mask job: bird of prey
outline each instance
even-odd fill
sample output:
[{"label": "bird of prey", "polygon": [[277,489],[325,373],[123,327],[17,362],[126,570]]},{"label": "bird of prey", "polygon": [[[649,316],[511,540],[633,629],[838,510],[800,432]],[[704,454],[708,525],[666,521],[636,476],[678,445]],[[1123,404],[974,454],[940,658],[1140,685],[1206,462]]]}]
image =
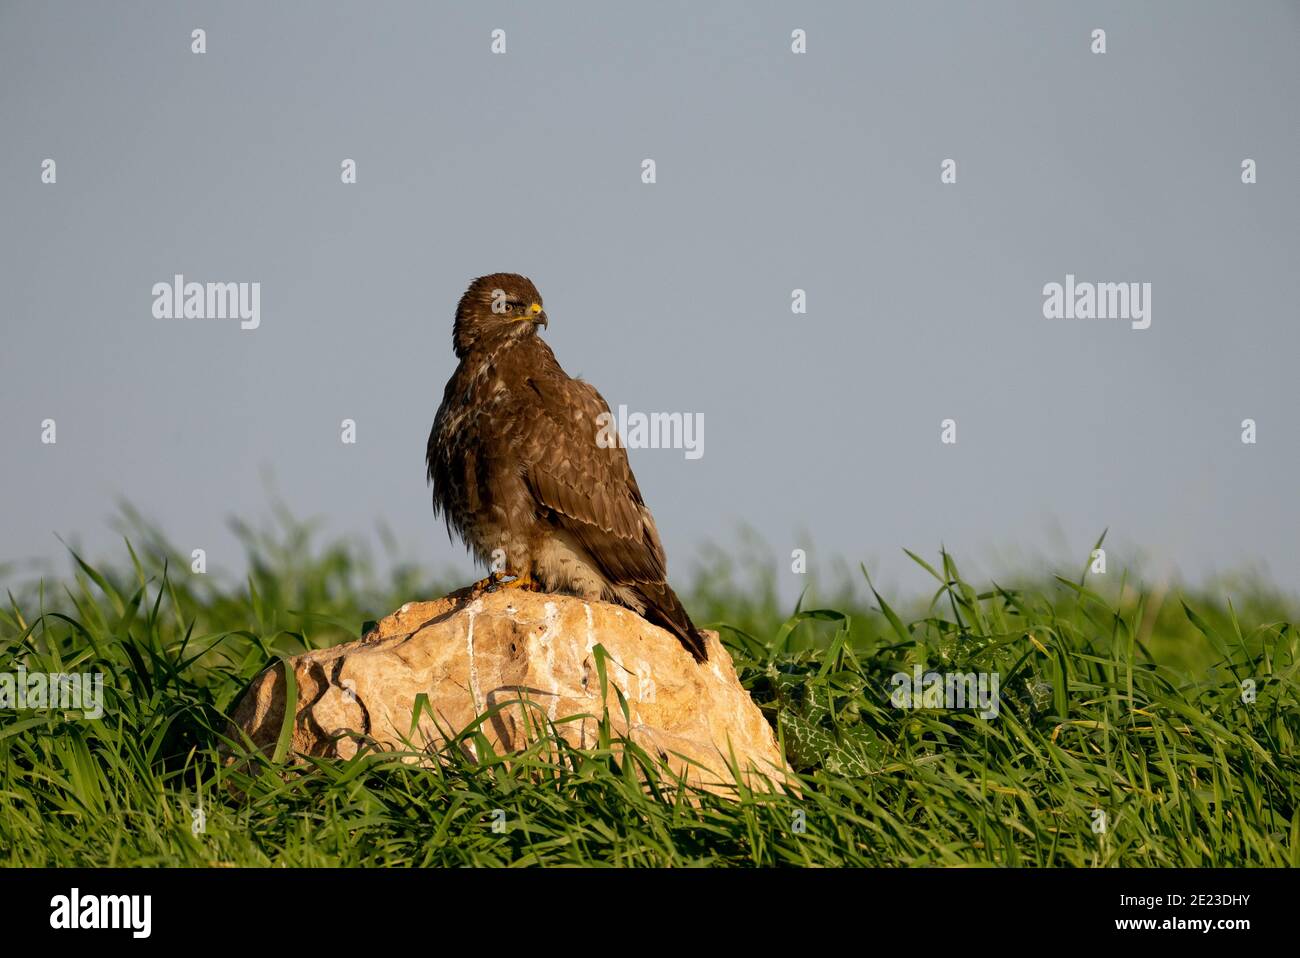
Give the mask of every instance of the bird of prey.
[{"label": "bird of prey", "polygon": [[[621,604],[672,633],[699,663],[707,660],[706,643],[666,580],[666,557],[657,530],[620,443],[598,441],[610,415],[608,405],[591,384],[566,374],[537,330],[549,324],[540,293],[527,277],[497,272],[474,280],[459,301],[454,320],[453,346],[460,363],[448,382],[427,443],[427,475],[433,487],[433,508],[492,572],[479,586],[566,593]],[[514,580],[499,586],[506,574]]]}]

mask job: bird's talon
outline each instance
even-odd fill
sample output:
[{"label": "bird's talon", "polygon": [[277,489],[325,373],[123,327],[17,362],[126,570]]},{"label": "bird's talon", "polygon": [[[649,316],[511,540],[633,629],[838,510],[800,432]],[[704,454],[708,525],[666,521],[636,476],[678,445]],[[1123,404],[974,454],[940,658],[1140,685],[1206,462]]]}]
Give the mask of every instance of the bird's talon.
[{"label": "bird's talon", "polygon": [[531,592],[540,592],[541,588],[528,574],[516,577],[509,582],[503,584],[500,588],[507,589],[519,589]]},{"label": "bird's talon", "polygon": [[470,587],[470,593],[471,597],[477,597],[492,590],[501,580],[505,573],[493,571],[486,577],[476,582]]}]

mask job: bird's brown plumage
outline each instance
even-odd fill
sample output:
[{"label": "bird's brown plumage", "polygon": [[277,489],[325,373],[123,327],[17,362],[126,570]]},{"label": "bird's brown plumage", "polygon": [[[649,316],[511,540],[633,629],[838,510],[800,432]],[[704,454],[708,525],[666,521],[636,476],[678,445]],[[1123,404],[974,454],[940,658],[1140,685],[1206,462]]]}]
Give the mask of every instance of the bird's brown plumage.
[{"label": "bird's brown plumage", "polygon": [[546,589],[619,602],[673,633],[698,662],[707,659],[705,641],[666,581],[666,557],[622,445],[597,442],[610,408],[592,385],[567,375],[535,329],[547,321],[537,290],[527,278],[513,274],[492,274],[473,281],[457,308],[453,341],[460,364],[448,383],[428,440],[427,461],[435,508],[483,563],[517,576],[529,577]]}]

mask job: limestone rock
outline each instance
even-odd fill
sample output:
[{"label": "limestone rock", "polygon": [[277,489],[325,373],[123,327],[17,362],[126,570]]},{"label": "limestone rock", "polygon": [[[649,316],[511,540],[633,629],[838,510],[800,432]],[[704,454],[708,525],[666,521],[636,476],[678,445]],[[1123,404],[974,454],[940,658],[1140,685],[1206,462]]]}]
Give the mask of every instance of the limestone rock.
[{"label": "limestone rock", "polygon": [[[595,646],[607,651],[605,698],[613,734],[626,736],[699,786],[725,792],[734,779],[727,766],[731,754],[753,786],[767,787],[762,775],[781,783],[784,765],[772,728],[739,682],[729,654],[712,631],[707,633],[709,662],[698,665],[672,635],[620,606],[559,595],[500,590],[474,597],[464,590],[436,601],[409,603],[384,619],[361,640],[289,658],[297,685],[297,711],[291,747],[295,753],[347,758],[357,753],[359,735],[386,749],[421,750],[411,761],[435,761],[431,754],[487,710],[510,701],[480,727],[498,752],[515,751],[538,739],[544,715],[572,746],[594,747],[603,708]],[[284,665],[278,664],[257,678],[233,713],[234,723],[269,754],[276,747],[285,711]],[[412,734],[412,716],[418,694],[426,694],[429,705]],[[613,686],[623,693],[631,722],[626,721]]]}]

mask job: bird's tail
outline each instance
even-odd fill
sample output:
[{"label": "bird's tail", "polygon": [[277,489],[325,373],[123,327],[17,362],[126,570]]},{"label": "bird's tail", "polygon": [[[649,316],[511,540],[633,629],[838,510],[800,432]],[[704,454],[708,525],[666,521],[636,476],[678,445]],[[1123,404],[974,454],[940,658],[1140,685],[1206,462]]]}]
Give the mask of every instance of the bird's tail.
[{"label": "bird's tail", "polygon": [[645,604],[644,618],[672,633],[699,664],[707,661],[707,647],[705,637],[694,624],[671,588],[665,583],[637,583],[637,589]]}]

